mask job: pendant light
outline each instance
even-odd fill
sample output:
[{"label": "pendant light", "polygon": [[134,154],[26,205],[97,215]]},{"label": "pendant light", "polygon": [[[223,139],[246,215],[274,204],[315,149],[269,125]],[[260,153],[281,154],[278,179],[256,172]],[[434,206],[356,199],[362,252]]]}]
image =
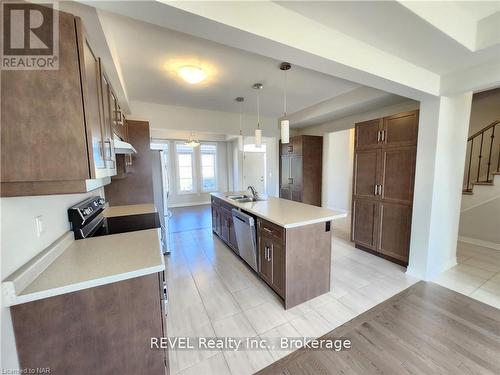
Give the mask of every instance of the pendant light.
[{"label": "pendant light", "polygon": [[194,138],[194,133],[191,133],[188,141],[185,142],[185,145],[191,147],[198,147],[200,144],[200,142]]},{"label": "pendant light", "polygon": [[253,86],[254,89],[258,90],[257,95],[257,127],[255,130],[255,145],[260,148],[262,143],[262,131],[260,128],[260,92],[263,88],[263,84],[259,83],[255,83]]},{"label": "pendant light", "polygon": [[287,76],[287,71],[291,69],[291,64],[287,62],[280,63],[280,68],[284,73],[284,118],[280,122],[281,144],[285,144],[289,143],[290,123],[288,119],[286,119],[287,113]]},{"label": "pendant light", "polygon": [[236,100],[236,102],[240,103],[239,123],[239,127],[238,144],[238,148],[241,152],[243,150],[244,146],[242,130],[242,117],[243,107],[244,97],[238,97],[234,100]]}]

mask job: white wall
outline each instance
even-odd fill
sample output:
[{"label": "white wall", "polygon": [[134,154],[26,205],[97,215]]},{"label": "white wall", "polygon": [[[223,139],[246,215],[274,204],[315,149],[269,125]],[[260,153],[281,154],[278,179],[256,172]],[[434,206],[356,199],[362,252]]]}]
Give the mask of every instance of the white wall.
[{"label": "white wall", "polygon": [[[131,101],[131,115],[127,118],[150,121],[151,137],[162,137],[162,130],[177,130],[234,135],[239,134],[239,113],[234,113],[201,109],[188,107],[166,105],[135,101]],[[261,117],[261,127],[263,131],[263,136],[273,137],[278,134],[277,118]],[[242,125],[243,133],[246,137],[252,135],[257,124],[257,120],[255,115],[249,115],[245,114],[242,119]]]},{"label": "white wall", "polygon": [[472,208],[462,213],[460,217],[460,222],[459,231],[460,237],[477,240],[490,243],[489,247],[495,247],[500,249],[500,197],[486,202],[478,206]]},{"label": "white wall", "polygon": [[[67,213],[69,207],[91,195],[99,195],[104,196],[104,189],[97,190],[86,194],[76,194],[5,198],[0,198],[1,224],[1,279],[3,280],[70,229]],[[1,361],[0,368],[18,368],[19,366],[9,308],[1,307]],[[38,238],[36,234],[35,219],[38,215],[43,215],[44,233]]]},{"label": "white wall", "polygon": [[354,141],[354,129],[349,129],[325,134],[323,141],[323,175],[322,198],[322,206],[332,209],[345,212],[351,212],[353,165]]},{"label": "white wall", "polygon": [[450,97],[441,97],[424,101],[420,105],[419,129],[412,222],[408,273],[425,280],[429,280],[456,263],[456,249],[462,192],[463,167],[465,160],[467,135],[469,124],[472,95],[471,92]]}]

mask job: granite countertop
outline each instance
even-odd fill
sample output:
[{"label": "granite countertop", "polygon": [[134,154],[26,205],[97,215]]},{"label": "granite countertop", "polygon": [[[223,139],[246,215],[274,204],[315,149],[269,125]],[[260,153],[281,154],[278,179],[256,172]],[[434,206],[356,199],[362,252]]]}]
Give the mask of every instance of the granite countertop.
[{"label": "granite countertop", "polygon": [[72,239],[73,233],[69,232],[33,260],[7,278],[2,284],[4,305],[9,306],[77,291],[162,271],[165,269],[164,259],[161,252],[158,229],[150,229],[78,240]]},{"label": "granite countertop", "polygon": [[226,197],[229,195],[248,194],[248,192],[237,192],[235,193],[211,193],[211,195],[220,199],[232,205],[285,228],[291,228],[311,224],[333,220],[346,217],[346,213],[341,212],[279,198],[269,196],[259,201],[240,203]]},{"label": "granite countertop", "polygon": [[157,212],[157,211],[153,203],[149,204],[140,204],[128,205],[114,206],[110,206],[103,210],[103,216],[107,217],[126,216],[133,215],[153,213]]}]

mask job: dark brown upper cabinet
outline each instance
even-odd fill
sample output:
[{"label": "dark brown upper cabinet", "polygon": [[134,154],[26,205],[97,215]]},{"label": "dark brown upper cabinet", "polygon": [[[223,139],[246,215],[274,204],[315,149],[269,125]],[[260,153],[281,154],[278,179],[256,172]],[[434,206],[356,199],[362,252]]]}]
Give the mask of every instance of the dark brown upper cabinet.
[{"label": "dark brown upper cabinet", "polygon": [[404,265],[408,264],[409,247],[411,231],[411,219],[416,158],[416,150],[418,126],[418,111],[412,111],[356,124],[355,131],[355,141],[353,183],[352,224],[351,238],[359,248],[366,249]]},{"label": "dark brown upper cabinet", "polygon": [[384,147],[409,146],[417,146],[418,122],[419,120],[418,111],[412,111],[383,118],[383,124],[381,136],[381,141]]},{"label": "dark brown upper cabinet", "polygon": [[287,199],[308,204],[319,206],[321,205],[322,158],[323,137],[319,136],[313,136],[303,135],[290,138],[289,144],[280,144],[280,198]]},{"label": "dark brown upper cabinet", "polygon": [[376,119],[358,123],[356,124],[355,141],[355,147],[357,150],[378,148],[380,146],[382,125],[382,119]]},{"label": "dark brown upper cabinet", "polygon": [[111,98],[112,88],[107,77],[101,62],[100,60],[101,83],[103,122],[104,153],[106,163],[109,171],[109,175],[113,176],[117,174],[116,157],[114,147],[113,137],[114,133],[112,115],[113,117],[113,111],[111,107]]},{"label": "dark brown upper cabinet", "polygon": [[102,66],[88,38],[81,20],[68,13],[59,12],[59,69],[51,71],[31,70],[2,70],[1,75],[1,159],[1,197],[15,196],[78,193],[90,191],[109,182],[108,176],[113,175],[111,160],[115,160],[112,142],[112,130],[109,124],[110,109],[106,110],[109,106],[103,93]]},{"label": "dark brown upper cabinet", "polygon": [[83,95],[85,119],[85,124],[89,153],[90,172],[91,178],[102,178],[108,176],[104,147],[104,129],[102,108],[101,85],[101,79],[99,59],[94,53],[91,47],[84,28],[80,18],[76,18],[75,21],[77,32],[77,40],[80,62],[81,85]]}]

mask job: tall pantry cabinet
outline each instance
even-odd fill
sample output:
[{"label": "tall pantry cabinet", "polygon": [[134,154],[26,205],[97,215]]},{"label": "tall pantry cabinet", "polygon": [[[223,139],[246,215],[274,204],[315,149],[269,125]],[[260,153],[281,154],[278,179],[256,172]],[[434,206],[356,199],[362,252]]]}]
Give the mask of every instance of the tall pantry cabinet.
[{"label": "tall pantry cabinet", "polygon": [[355,124],[355,141],[353,183],[352,216],[352,228],[351,235],[356,247],[372,252],[406,266],[408,262],[415,169],[418,126],[418,111],[411,111]]},{"label": "tall pantry cabinet", "polygon": [[291,137],[289,143],[285,144],[280,143],[280,198],[281,198],[312,205],[321,206],[322,157],[323,137],[321,136],[300,135],[300,136]]}]

